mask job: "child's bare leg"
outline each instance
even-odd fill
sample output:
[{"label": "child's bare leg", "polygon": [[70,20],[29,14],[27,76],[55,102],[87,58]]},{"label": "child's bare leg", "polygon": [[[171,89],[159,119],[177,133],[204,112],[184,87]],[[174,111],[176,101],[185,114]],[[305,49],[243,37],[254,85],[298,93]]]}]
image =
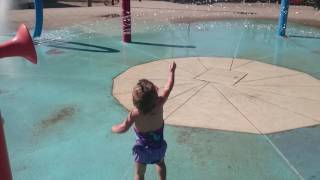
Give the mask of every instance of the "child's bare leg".
[{"label": "child's bare leg", "polygon": [[161,161],[156,164],[156,169],[158,173],[159,177],[160,180],[166,180],[166,166],[163,158]]},{"label": "child's bare leg", "polygon": [[135,163],[136,168],[135,173],[134,180],[144,180],[144,175],[146,171],[146,166],[145,164]]}]

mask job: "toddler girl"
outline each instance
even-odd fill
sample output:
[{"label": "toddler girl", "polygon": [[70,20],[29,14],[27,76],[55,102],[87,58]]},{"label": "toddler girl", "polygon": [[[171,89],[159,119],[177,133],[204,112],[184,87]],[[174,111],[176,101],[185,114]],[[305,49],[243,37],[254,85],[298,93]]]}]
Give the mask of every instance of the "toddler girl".
[{"label": "toddler girl", "polygon": [[136,143],[133,148],[133,153],[136,167],[134,180],[143,180],[147,164],[155,164],[160,180],[166,180],[166,166],[164,160],[164,158],[167,146],[166,142],[163,137],[164,122],[163,117],[163,106],[168,98],[174,84],[176,64],[173,61],[169,66],[169,75],[167,83],[162,94],[158,94],[158,88],[150,81],[146,79],[141,79],[133,89],[132,96],[135,108],[129,113],[127,118],[121,123],[112,127],[112,131],[116,133],[125,133],[134,123],[134,130],[137,136]]}]

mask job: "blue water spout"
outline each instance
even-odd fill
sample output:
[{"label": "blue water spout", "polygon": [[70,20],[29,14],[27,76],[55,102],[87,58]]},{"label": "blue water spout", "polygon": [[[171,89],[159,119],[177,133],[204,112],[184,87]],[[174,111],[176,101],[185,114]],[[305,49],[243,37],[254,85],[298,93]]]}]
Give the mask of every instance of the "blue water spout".
[{"label": "blue water spout", "polygon": [[278,35],[281,36],[285,36],[286,33],[287,21],[289,9],[289,0],[281,0],[280,11],[279,19],[278,24]]},{"label": "blue water spout", "polygon": [[36,21],[35,25],[35,29],[34,32],[33,37],[40,37],[42,32],[43,22],[43,5],[42,0],[36,0],[34,1],[35,3],[35,12],[36,10],[35,17]]}]

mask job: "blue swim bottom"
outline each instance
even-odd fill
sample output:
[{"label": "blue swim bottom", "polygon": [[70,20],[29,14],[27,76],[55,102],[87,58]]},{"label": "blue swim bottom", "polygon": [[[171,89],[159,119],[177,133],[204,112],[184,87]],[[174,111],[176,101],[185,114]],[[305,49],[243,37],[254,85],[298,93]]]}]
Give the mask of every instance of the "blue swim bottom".
[{"label": "blue swim bottom", "polygon": [[167,144],[165,140],[163,140],[163,141],[159,147],[151,147],[143,145],[138,143],[134,145],[132,149],[135,162],[143,164],[154,164],[160,162],[165,156],[166,151],[167,147]]}]

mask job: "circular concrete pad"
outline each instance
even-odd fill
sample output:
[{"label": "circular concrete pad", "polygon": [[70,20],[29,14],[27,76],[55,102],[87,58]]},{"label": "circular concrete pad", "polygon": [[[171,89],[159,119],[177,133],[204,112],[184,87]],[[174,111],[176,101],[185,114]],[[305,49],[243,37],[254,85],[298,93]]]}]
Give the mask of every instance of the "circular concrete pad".
[{"label": "circular concrete pad", "polygon": [[165,114],[165,120],[167,124],[194,127],[261,134],[265,134],[288,130],[303,127],[311,126],[320,124],[320,81],[304,73],[255,61],[239,59],[206,57],[193,57],[189,58],[183,58],[162,60],[135,66],[129,69],[115,78],[113,83],[113,94],[120,103],[128,109],[133,109],[131,94],[132,89],[140,78],[145,78],[152,81],[161,88],[166,84],[168,73],[168,66],[171,61],[175,61],[177,64],[175,86],[164,108]]}]

